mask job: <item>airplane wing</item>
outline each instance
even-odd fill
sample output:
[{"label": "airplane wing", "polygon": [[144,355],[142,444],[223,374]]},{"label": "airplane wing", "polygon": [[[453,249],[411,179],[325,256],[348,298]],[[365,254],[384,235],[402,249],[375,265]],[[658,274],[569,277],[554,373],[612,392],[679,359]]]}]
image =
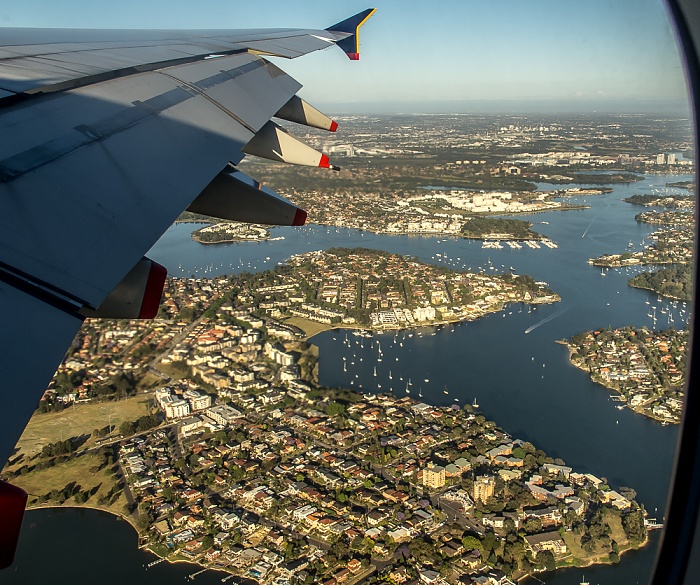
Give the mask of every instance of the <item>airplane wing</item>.
[{"label": "airplane wing", "polygon": [[[116,31],[0,29],[0,318],[3,329],[0,344],[3,381],[0,415],[0,465],[4,464],[85,316],[134,318],[156,316],[166,270],[143,256],[184,209],[229,219],[280,225],[303,225],[307,215],[303,211],[235,169],[245,153],[283,162],[334,169],[327,156],[300,142],[270,119],[275,117],[335,132],[338,124],[296,96],[301,85],[264,57],[271,56],[293,58],[337,44],[352,59],[359,58],[358,29],[375,10],[367,10],[324,30],[283,29],[216,31]],[[13,515],[20,499],[0,486],[0,566],[10,564],[19,525]]]}]

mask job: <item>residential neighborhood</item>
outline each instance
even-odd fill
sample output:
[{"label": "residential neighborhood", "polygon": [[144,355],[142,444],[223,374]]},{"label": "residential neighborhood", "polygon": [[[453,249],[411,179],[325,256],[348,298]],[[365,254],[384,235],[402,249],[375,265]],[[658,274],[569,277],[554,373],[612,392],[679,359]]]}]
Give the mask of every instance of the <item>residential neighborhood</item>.
[{"label": "residential neighborhood", "polygon": [[689,334],[688,329],[678,330],[672,328],[655,331],[644,328],[625,327],[617,330],[602,329],[576,335],[568,341],[571,363],[589,373],[593,380],[619,393],[615,398],[619,409],[627,407],[664,423],[680,423],[683,401],[683,389]]},{"label": "residential neighborhood", "polygon": [[[528,443],[509,436],[470,405],[434,406],[413,398],[319,387],[316,376],[316,353],[291,315],[295,306],[306,308],[304,324],[319,311],[333,311],[334,324],[365,311],[374,326],[376,313],[404,311],[403,328],[445,315],[474,316],[513,301],[553,301],[554,293],[527,278],[453,272],[395,255],[364,250],[331,250],[294,257],[287,266],[262,274],[215,279],[169,279],[161,319],[151,323],[93,320],[81,332],[42,403],[45,411],[137,392],[149,399],[151,413],[143,424],[108,425],[85,444],[85,457],[96,443],[108,462],[113,458],[124,481],[99,501],[110,503],[122,484],[132,522],[140,529],[142,544],[168,560],[184,560],[274,585],[320,582],[328,585],[387,579],[402,583],[508,583],[530,572],[575,563],[610,562],[646,541],[644,515],[631,490],[613,490],[603,478],[577,472]],[[34,473],[21,457],[10,472],[19,480]],[[71,492],[65,490],[39,496],[35,502],[44,504]],[[76,492],[75,501],[90,503],[90,493]]]}]

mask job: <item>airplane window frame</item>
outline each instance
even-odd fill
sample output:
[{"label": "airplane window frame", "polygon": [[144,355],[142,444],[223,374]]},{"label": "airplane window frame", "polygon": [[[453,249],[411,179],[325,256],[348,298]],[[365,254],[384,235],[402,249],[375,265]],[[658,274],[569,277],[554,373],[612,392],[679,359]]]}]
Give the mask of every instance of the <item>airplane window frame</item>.
[{"label": "airplane window frame", "polygon": [[[688,326],[691,332],[686,380],[684,412],[676,451],[672,485],[668,497],[669,502],[663,537],[650,585],[687,585],[700,582],[700,398],[690,390],[699,386],[698,376],[700,356],[694,328],[698,285],[698,239],[699,229],[697,197],[697,173],[696,169],[696,204],[692,314]],[[691,0],[665,0],[675,28],[681,55],[685,63],[693,121],[697,164],[699,138],[698,115],[700,111],[700,60],[698,54],[700,42],[700,7]]]}]

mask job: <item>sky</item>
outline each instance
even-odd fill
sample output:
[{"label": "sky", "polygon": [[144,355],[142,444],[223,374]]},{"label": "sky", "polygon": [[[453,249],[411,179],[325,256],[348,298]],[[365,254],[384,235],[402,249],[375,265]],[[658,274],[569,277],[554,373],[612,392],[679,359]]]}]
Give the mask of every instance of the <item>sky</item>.
[{"label": "sky", "polygon": [[16,27],[225,29],[293,27],[322,29],[370,6],[378,10],[361,30],[361,61],[351,62],[335,47],[293,60],[276,59],[278,65],[304,85],[300,95],[316,106],[335,112],[415,112],[526,111],[557,112],[685,110],[687,95],[683,69],[673,28],[662,0],[420,0],[356,0],[321,2],[289,0],[38,0],[3,0],[0,4],[0,26]]}]

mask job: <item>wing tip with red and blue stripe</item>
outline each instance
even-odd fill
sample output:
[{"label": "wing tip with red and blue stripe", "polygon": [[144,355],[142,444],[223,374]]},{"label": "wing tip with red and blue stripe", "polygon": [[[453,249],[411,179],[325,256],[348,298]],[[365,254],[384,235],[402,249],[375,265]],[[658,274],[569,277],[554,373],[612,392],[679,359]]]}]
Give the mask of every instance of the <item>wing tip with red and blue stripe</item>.
[{"label": "wing tip with red and blue stripe", "polygon": [[325,29],[332,32],[338,32],[349,33],[351,35],[335,43],[344,51],[350,60],[359,60],[360,54],[359,29],[375,12],[376,8],[370,8],[359,13]]}]

